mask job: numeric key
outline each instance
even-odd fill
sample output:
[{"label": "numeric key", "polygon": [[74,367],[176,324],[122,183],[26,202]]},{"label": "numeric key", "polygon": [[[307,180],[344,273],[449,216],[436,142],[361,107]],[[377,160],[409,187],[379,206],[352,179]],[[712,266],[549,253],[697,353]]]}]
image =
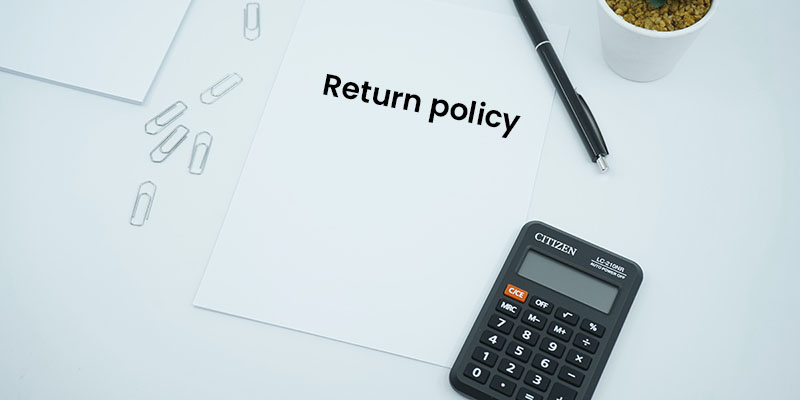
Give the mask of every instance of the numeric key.
[{"label": "numeric key", "polygon": [[494,367],[497,361],[498,357],[497,355],[493,353],[482,347],[478,346],[474,351],[472,355],[472,359],[490,367]]},{"label": "numeric key", "polygon": [[485,330],[480,338],[480,342],[494,349],[498,350],[502,350],[505,343],[506,339],[500,335],[491,331]]},{"label": "numeric key", "polygon": [[551,375],[554,373],[558,365],[558,363],[550,358],[545,356],[541,354],[536,354],[533,359],[533,365],[534,367],[543,371]]},{"label": "numeric key", "polygon": [[502,317],[497,314],[493,314],[489,321],[489,326],[505,334],[507,334],[511,332],[513,325],[513,323],[506,318]]},{"label": "numeric key", "polygon": [[505,358],[503,358],[498,366],[498,370],[502,373],[506,375],[510,376],[516,379],[519,379],[524,371],[524,367],[519,363]]},{"label": "numeric key", "polygon": [[550,384],[550,379],[540,374],[535,371],[530,371],[525,375],[524,383],[535,388],[536,389],[545,392]]},{"label": "numeric key", "polygon": [[483,384],[488,380],[489,374],[488,370],[480,367],[473,363],[468,363],[464,372],[464,375],[471,379]]},{"label": "numeric key", "polygon": [[554,340],[550,338],[543,339],[539,349],[548,353],[557,358],[561,358],[562,355],[566,346],[565,345]]},{"label": "numeric key", "polygon": [[523,362],[527,362],[530,358],[532,351],[531,349],[524,346],[519,343],[512,341],[509,345],[508,349],[505,353]]},{"label": "numeric key", "polygon": [[535,346],[535,345],[538,340],[538,334],[528,329],[523,326],[519,326],[514,333],[514,337],[522,342],[527,344],[531,346]]}]

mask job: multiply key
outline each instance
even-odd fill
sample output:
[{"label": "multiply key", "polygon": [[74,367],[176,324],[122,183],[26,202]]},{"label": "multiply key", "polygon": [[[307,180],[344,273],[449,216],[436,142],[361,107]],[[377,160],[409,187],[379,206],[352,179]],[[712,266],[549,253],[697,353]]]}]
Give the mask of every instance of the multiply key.
[{"label": "multiply key", "polygon": [[578,352],[573,349],[570,349],[567,354],[566,361],[571,364],[576,366],[584,370],[588,369],[590,365],[592,360],[588,355],[582,354]]}]

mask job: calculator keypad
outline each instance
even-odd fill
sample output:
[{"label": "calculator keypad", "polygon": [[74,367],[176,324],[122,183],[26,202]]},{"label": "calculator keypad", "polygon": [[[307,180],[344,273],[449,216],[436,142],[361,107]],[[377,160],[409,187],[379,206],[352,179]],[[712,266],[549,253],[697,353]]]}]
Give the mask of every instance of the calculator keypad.
[{"label": "calculator keypad", "polygon": [[591,366],[593,356],[599,351],[605,327],[594,321],[582,317],[574,312],[512,285],[508,285],[496,304],[495,312],[491,313],[479,340],[481,344],[474,348],[471,359],[463,373],[466,377],[488,387],[496,396],[520,400],[575,400],[579,390],[586,381],[586,372]]}]

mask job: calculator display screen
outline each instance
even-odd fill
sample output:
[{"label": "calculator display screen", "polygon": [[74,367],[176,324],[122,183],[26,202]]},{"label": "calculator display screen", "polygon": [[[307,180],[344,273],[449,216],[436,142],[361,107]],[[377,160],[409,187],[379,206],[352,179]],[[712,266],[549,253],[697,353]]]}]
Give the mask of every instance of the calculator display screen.
[{"label": "calculator display screen", "polygon": [[588,305],[605,313],[609,312],[618,293],[618,289],[612,285],[534,251],[530,249],[523,261],[518,273],[522,276]]}]

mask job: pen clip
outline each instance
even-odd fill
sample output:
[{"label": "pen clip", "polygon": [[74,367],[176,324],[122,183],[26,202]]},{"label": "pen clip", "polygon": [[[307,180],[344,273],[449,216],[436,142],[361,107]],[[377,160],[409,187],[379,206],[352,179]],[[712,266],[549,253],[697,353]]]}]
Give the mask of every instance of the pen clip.
[{"label": "pen clip", "polygon": [[581,94],[576,92],[578,98],[581,106],[585,111],[591,125],[592,130],[598,134],[594,135],[593,140],[599,141],[595,144],[597,144],[601,154],[599,155],[608,155],[608,151],[603,137],[598,124],[593,114],[585,100]]}]

